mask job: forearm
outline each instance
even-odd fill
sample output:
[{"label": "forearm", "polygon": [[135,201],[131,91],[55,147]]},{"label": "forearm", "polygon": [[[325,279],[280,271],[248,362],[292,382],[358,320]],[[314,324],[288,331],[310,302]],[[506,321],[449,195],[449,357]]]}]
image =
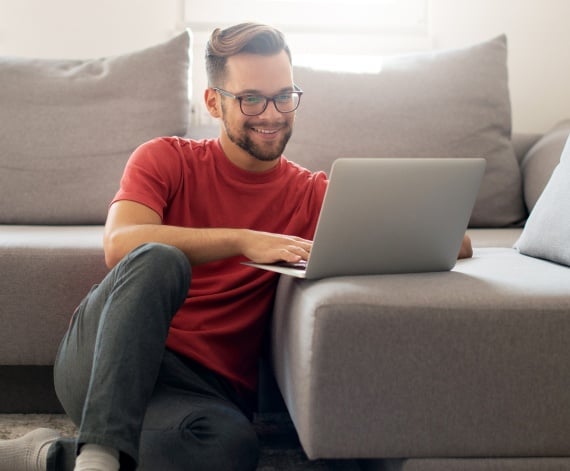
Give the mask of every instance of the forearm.
[{"label": "forearm", "polygon": [[196,265],[242,254],[243,249],[241,241],[245,235],[243,229],[214,229],[186,228],[156,224],[138,224],[115,228],[111,231],[106,231],[104,240],[105,258],[107,264],[110,268],[117,263],[128,253],[135,248],[145,243],[153,242],[167,244],[178,248],[185,253],[192,265]]},{"label": "forearm", "polygon": [[182,227],[162,224],[161,217],[154,211],[139,203],[127,201],[120,201],[112,204],[107,218],[104,241],[105,259],[108,266],[113,267],[126,255],[135,248],[146,243],[162,243],[176,247],[185,253],[192,265],[196,265],[240,255],[260,263],[268,263],[281,260],[294,262],[308,257],[312,242],[298,237],[276,234],[245,229],[223,228],[202,228]]}]

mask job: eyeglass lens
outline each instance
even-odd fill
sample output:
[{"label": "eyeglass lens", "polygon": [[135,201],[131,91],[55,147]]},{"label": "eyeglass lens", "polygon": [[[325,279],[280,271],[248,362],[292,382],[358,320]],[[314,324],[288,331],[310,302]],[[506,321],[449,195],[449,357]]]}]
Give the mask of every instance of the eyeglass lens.
[{"label": "eyeglass lens", "polygon": [[241,97],[240,102],[242,112],[247,115],[257,115],[263,113],[268,105],[268,101],[273,101],[277,111],[284,113],[295,111],[299,105],[300,99],[300,94],[296,92],[279,94],[271,98],[255,95],[245,96]]}]

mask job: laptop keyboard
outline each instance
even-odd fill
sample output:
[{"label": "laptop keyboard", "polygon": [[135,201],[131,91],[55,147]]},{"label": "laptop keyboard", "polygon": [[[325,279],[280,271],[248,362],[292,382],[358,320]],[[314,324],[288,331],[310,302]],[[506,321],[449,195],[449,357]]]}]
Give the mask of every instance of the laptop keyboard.
[{"label": "laptop keyboard", "polygon": [[284,261],[280,262],[276,262],[274,265],[285,267],[298,269],[303,270],[305,270],[307,265],[307,261],[305,260],[301,260],[303,261],[293,262],[286,262]]}]

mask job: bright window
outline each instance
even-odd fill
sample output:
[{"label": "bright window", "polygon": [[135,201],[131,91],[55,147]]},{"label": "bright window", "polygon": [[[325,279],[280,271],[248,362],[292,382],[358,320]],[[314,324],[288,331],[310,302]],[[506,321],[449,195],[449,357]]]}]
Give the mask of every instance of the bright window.
[{"label": "bright window", "polygon": [[[206,86],[203,59],[205,45],[212,30],[218,27],[222,28],[245,21],[253,21],[271,24],[285,33],[293,55],[295,65],[308,65],[319,68],[329,68],[361,72],[374,72],[381,68],[383,56],[429,49],[432,45],[428,32],[428,0],[207,0],[178,0],[180,9],[180,27],[188,27],[193,31],[194,43],[193,89],[198,92]],[[207,114],[201,107],[201,95],[194,96],[195,112],[194,118],[197,123],[209,120]]]},{"label": "bright window", "polygon": [[207,1],[203,0],[181,0],[181,9],[187,23],[200,29],[216,23],[216,26],[233,24],[243,21],[257,21],[269,23],[289,33],[388,33],[414,33],[425,32],[427,28],[427,0],[248,0],[244,1],[228,0]]}]

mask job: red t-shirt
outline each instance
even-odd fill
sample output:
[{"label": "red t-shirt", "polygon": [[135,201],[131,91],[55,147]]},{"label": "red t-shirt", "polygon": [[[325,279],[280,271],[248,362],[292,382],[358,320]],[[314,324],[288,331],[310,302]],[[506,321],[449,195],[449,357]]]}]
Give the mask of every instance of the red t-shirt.
[{"label": "red t-shirt", "polygon": [[[312,173],[282,157],[273,169],[262,173],[252,173],[235,166],[225,155],[218,140],[191,141],[179,138],[158,138],[140,146],[132,155],[125,169],[120,188],[113,201],[128,200],[144,204],[158,213],[166,225],[201,228],[243,228],[292,235],[312,239],[327,184],[326,176],[323,172]],[[277,279],[277,274],[241,265],[245,257],[235,257],[193,267],[189,296],[172,321],[167,341],[167,347],[200,363],[227,378],[242,392],[256,390],[257,362],[266,325],[267,315],[272,307]]]}]

